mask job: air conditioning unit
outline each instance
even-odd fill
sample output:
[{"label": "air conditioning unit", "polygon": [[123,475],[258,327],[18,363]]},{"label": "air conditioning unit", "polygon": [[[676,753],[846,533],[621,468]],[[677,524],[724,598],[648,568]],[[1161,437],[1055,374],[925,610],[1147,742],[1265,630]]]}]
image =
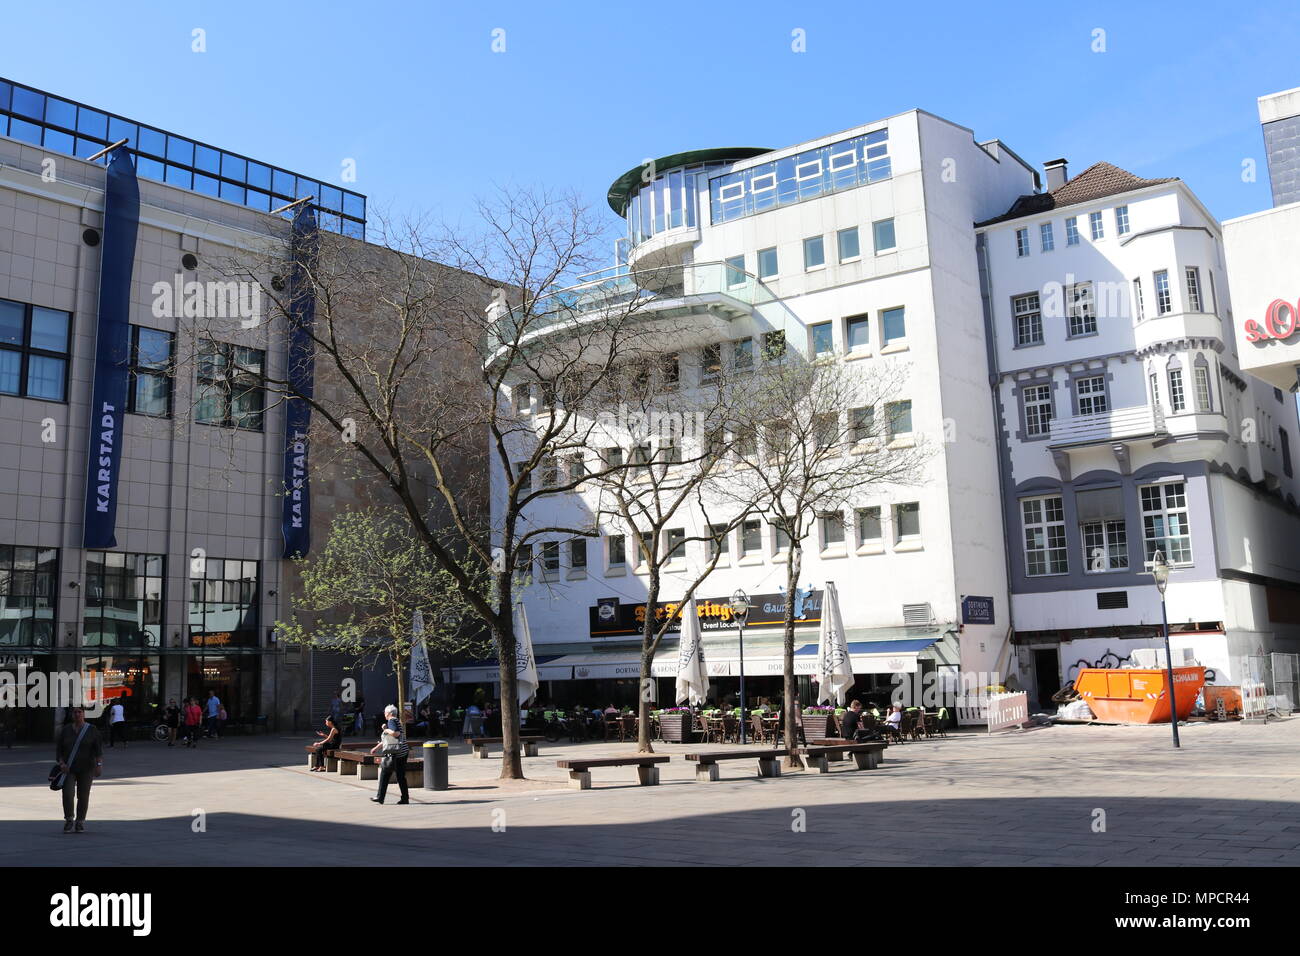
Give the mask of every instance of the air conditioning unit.
[{"label": "air conditioning unit", "polygon": [[903,611],[904,625],[909,627],[916,626],[930,626],[933,622],[931,607],[927,602],[919,604],[903,604]]}]

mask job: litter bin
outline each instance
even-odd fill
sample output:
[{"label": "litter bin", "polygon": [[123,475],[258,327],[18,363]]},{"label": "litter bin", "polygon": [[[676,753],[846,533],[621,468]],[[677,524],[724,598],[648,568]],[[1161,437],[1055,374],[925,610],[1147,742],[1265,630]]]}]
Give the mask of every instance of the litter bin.
[{"label": "litter bin", "polygon": [[447,741],[438,740],[423,742],[423,783],[424,789],[433,790],[446,790],[448,786],[448,758],[449,750]]}]

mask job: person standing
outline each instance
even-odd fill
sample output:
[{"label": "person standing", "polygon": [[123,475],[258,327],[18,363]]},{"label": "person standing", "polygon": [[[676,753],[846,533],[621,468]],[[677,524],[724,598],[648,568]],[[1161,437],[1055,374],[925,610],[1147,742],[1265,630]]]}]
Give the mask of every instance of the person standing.
[{"label": "person standing", "polygon": [[120,737],[124,749],[126,747],[125,722],[124,708],[119,697],[111,705],[109,713],[109,748],[114,747],[116,742]]},{"label": "person standing", "polygon": [[214,739],[219,739],[219,722],[222,705],[214,690],[210,690],[206,704],[207,734]]},{"label": "person standing", "polygon": [[390,779],[395,772],[402,797],[397,804],[409,804],[409,794],[406,776],[406,766],[409,750],[404,729],[398,717],[398,708],[394,705],[389,705],[385,708],[386,724],[381,735],[381,740],[369,753],[374,754],[383,753],[379,778],[377,795],[370,798],[372,802],[383,804]]},{"label": "person standing", "polygon": [[88,809],[91,786],[94,778],[99,777],[102,771],[102,740],[97,728],[86,721],[84,707],[73,707],[72,720],[64,724],[57,741],[56,761],[63,775],[62,800],[65,821],[64,832],[83,832]]},{"label": "person standing", "polygon": [[202,715],[201,709],[196,698],[186,698],[186,705],[184,709],[184,718],[186,742],[186,746],[193,748],[198,746],[198,739]]},{"label": "person standing", "polygon": [[353,704],[353,729],[354,735],[360,735],[364,733],[365,729],[365,707],[364,696],[358,695],[357,699]]},{"label": "person standing", "polygon": [[180,719],[180,710],[174,698],[169,698],[168,703],[164,711],[164,723],[168,731],[168,747],[174,746],[177,735]]}]

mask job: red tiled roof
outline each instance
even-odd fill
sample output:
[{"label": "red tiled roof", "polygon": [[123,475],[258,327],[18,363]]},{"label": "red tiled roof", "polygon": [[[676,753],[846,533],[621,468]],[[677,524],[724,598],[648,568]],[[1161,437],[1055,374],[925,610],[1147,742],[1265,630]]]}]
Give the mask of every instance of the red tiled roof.
[{"label": "red tiled roof", "polygon": [[1098,162],[1050,192],[1020,196],[1005,214],[976,224],[981,226],[1041,213],[1050,209],[1078,204],[1151,186],[1179,181],[1177,177],[1143,179],[1108,162]]}]

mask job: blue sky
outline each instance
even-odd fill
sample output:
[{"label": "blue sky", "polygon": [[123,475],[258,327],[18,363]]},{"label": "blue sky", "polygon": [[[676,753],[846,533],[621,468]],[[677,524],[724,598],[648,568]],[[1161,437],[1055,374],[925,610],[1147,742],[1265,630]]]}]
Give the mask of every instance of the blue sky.
[{"label": "blue sky", "polygon": [[[0,75],[336,183],[346,159],[356,160],[358,188],[375,208],[430,213],[454,221],[495,184],[542,184],[575,189],[601,212],[608,183],[644,158],[692,148],[741,145],[780,147],[920,106],[974,130],[977,139],[999,138],[1032,163],[1066,155],[1074,173],[1103,158],[1143,176],[1182,176],[1221,220],[1270,205],[1256,101],[1259,95],[1300,85],[1300,20],[1294,3],[1091,3],[1076,11],[1049,2],[945,5],[754,2],[720,4],[411,2],[281,4],[240,0],[109,3],[7,4],[0,41]],[[1258,182],[1242,182],[1242,161],[1258,161]],[[193,29],[205,30],[207,52],[191,51]],[[804,31],[807,52],[791,51],[795,29]],[[496,29],[504,30],[505,52],[491,51]],[[1095,30],[1104,30],[1105,52],[1093,52]]]}]

